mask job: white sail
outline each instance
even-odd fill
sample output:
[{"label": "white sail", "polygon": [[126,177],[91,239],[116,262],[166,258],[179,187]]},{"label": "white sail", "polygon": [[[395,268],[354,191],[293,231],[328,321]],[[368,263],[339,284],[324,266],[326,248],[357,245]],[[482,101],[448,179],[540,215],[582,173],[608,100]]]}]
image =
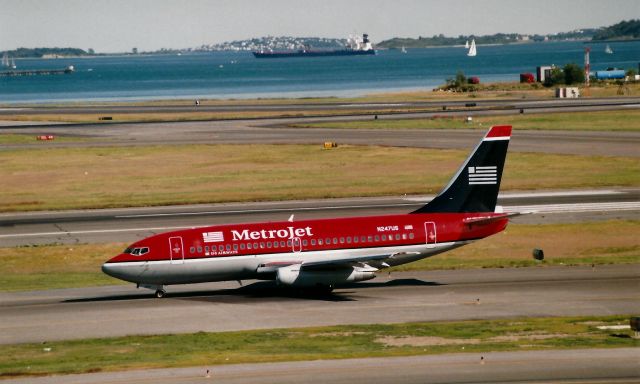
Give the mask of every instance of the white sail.
[{"label": "white sail", "polygon": [[407,52],[404,46],[402,46],[401,52],[403,53],[407,53]]},{"label": "white sail", "polygon": [[8,67],[9,65],[9,63],[8,54],[5,52],[2,58],[1,65],[4,66]]},{"label": "white sail", "polygon": [[614,53],[613,52],[613,51],[609,45],[607,44],[605,49],[605,53],[610,54]]},{"label": "white sail", "polygon": [[14,58],[11,58],[11,63],[10,65],[11,69],[16,69],[17,67],[15,63],[15,62]]},{"label": "white sail", "polygon": [[467,40],[465,44],[465,49],[469,49],[470,45],[469,47],[469,41]]},{"label": "white sail", "polygon": [[475,39],[472,39],[472,40],[468,53],[466,55],[471,57],[476,56],[477,53],[476,48]]}]

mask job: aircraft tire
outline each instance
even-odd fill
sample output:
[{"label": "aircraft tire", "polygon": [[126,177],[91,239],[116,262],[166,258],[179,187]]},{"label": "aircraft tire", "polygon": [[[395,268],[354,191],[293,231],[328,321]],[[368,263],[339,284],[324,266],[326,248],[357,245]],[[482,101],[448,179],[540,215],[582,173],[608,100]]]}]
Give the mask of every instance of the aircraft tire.
[{"label": "aircraft tire", "polygon": [[155,291],[155,297],[159,299],[165,297],[166,293],[166,291],[162,289],[159,289]]}]

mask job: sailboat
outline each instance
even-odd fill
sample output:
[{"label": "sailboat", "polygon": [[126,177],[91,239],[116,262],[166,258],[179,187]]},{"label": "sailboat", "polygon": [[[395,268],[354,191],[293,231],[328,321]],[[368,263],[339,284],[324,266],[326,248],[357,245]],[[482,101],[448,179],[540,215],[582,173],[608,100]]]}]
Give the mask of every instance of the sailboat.
[{"label": "sailboat", "polygon": [[472,41],[469,50],[467,54],[467,56],[473,57],[477,55],[475,39],[472,39]]},{"label": "sailboat", "polygon": [[17,67],[15,63],[15,62],[14,58],[11,58],[10,68],[12,69],[16,69]]},{"label": "sailboat", "polygon": [[8,53],[7,55],[6,51],[2,57],[1,65],[4,67],[9,67],[9,62]]},{"label": "sailboat", "polygon": [[469,49],[469,41],[467,40],[465,44],[465,49]]},{"label": "sailboat", "polygon": [[401,51],[403,53],[407,53],[407,52],[404,46],[402,46]]},{"label": "sailboat", "polygon": [[609,44],[607,44],[605,48],[605,53],[609,54],[613,54],[613,50],[611,48]]}]

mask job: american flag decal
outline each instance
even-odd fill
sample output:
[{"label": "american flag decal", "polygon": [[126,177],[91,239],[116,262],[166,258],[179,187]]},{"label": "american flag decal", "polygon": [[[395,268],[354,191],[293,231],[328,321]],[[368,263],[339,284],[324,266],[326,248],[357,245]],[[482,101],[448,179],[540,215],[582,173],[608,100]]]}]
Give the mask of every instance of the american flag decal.
[{"label": "american flag decal", "polygon": [[221,242],[225,241],[224,240],[224,236],[222,231],[219,231],[215,232],[208,232],[202,233],[204,243]]},{"label": "american flag decal", "polygon": [[469,185],[482,185],[497,184],[497,166],[478,166],[474,167],[468,167]]}]

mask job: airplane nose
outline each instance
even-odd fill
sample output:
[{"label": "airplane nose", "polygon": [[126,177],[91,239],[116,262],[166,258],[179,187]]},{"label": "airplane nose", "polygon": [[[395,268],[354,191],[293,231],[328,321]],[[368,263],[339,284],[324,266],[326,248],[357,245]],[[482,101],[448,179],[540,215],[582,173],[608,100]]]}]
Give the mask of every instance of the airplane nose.
[{"label": "airplane nose", "polygon": [[108,263],[104,263],[101,268],[103,273],[113,277],[118,277],[113,274],[113,264],[111,264],[107,262]]}]

